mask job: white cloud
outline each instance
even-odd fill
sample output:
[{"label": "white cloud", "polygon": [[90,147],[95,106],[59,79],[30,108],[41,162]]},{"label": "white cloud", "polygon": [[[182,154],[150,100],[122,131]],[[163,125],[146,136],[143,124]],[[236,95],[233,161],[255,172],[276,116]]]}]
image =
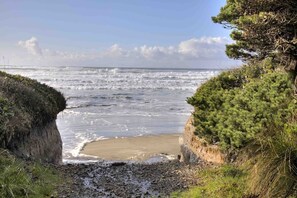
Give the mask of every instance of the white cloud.
[{"label": "white cloud", "polygon": [[194,38],[184,41],[180,42],[179,46],[171,46],[167,47],[159,46],[149,46],[145,45],[140,47],[134,47],[134,51],[138,53],[142,56],[148,59],[157,58],[173,57],[182,59],[189,58],[193,59],[194,58],[215,58],[217,53],[221,53],[225,48],[225,44],[229,42],[226,38],[220,37],[204,37],[200,38]]},{"label": "white cloud", "polygon": [[143,45],[143,46],[134,48],[134,52],[138,53],[141,56],[148,59],[161,58],[165,58],[163,57],[169,56],[176,52],[175,48],[171,46],[170,47],[154,46],[150,46]]},{"label": "white cloud", "polygon": [[209,58],[214,57],[218,55],[217,53],[222,52],[223,49],[224,51],[225,46],[228,42],[229,41],[225,38],[219,37],[204,37],[197,39],[198,38],[194,38],[184,41],[180,42],[179,46],[178,47],[178,52],[181,54],[198,58]]},{"label": "white cloud", "polygon": [[[166,46],[150,46],[146,45],[140,46],[136,46],[133,48],[123,48],[118,44],[114,44],[105,50],[95,50],[87,52],[74,52],[49,49],[41,49],[38,42],[37,38],[33,37],[31,39],[24,41],[19,41],[18,45],[26,49],[32,55],[29,60],[37,60],[34,63],[45,65],[79,65],[102,66],[113,66],[118,67],[122,66],[139,67],[143,66],[146,67],[210,67],[216,67],[221,64],[235,64],[225,56],[225,45],[231,41],[223,37],[209,37],[193,38],[183,41],[176,45]],[[33,61],[31,62],[25,64],[34,64],[33,63]]]},{"label": "white cloud", "polygon": [[179,44],[178,48],[178,52],[181,54],[193,56],[197,56],[198,52],[199,49],[197,48],[199,47],[198,44],[197,39],[189,39],[191,40],[184,41]]},{"label": "white cloud", "polygon": [[114,57],[127,56],[128,56],[128,52],[127,51],[122,49],[118,44],[113,44],[104,54],[108,56]]},{"label": "white cloud", "polygon": [[230,42],[230,40],[225,37],[201,37],[200,39],[196,39],[196,42],[203,44],[225,44]]},{"label": "white cloud", "polygon": [[23,41],[19,41],[18,44],[20,46],[26,49],[27,49],[27,50],[30,54],[35,55],[41,56],[42,55],[42,51],[40,47],[39,48],[39,44],[37,38],[33,37],[30,38],[30,39]]}]

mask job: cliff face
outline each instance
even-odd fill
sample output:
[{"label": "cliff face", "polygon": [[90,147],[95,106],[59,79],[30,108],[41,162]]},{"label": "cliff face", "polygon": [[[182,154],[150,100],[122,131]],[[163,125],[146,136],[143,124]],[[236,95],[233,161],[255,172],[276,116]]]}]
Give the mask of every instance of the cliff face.
[{"label": "cliff face", "polygon": [[57,128],[55,120],[45,125],[33,128],[25,135],[18,136],[14,138],[8,143],[7,148],[18,156],[26,158],[29,158],[33,160],[39,160],[50,163],[58,164],[62,162],[62,142],[61,137]]},{"label": "cliff face", "polygon": [[217,145],[209,145],[205,140],[201,139],[194,134],[196,128],[192,125],[193,121],[193,117],[191,116],[188,120],[185,126],[185,128],[183,136],[183,141],[181,145],[182,159],[184,161],[189,163],[193,163],[199,161],[197,160],[201,159],[208,162],[219,164],[221,164],[225,162],[226,156],[225,154],[221,152],[221,151]]},{"label": "cliff face", "polygon": [[0,71],[0,147],[10,150],[18,156],[35,160],[40,160],[44,162],[55,163],[60,163],[62,160],[62,143],[60,135],[55,122],[57,114],[65,108],[66,104],[65,100],[61,93],[58,92],[52,88],[33,80],[19,76],[10,75]]}]

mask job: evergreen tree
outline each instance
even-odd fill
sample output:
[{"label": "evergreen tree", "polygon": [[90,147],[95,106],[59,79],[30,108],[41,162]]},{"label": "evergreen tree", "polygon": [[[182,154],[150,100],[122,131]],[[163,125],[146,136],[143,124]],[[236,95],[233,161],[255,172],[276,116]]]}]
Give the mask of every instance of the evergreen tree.
[{"label": "evergreen tree", "polygon": [[216,16],[212,18],[215,23],[223,24],[225,28],[230,28],[233,30],[230,36],[236,43],[228,45],[227,44],[226,53],[230,58],[246,60],[261,59],[271,57],[284,65],[286,70],[296,72],[297,56],[297,0],[227,0],[226,6],[222,7],[220,13]]}]

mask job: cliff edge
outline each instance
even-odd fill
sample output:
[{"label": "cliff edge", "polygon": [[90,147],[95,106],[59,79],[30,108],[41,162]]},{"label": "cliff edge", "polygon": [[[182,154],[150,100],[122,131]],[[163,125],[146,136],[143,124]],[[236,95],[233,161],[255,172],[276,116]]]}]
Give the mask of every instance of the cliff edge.
[{"label": "cliff edge", "polygon": [[185,126],[184,132],[182,138],[183,140],[181,144],[181,148],[182,158],[181,160],[187,163],[194,163],[200,160],[200,159],[211,163],[219,164],[223,164],[226,160],[226,155],[222,152],[221,151],[218,145],[211,145],[204,140],[200,138],[194,134],[195,130],[195,128],[193,125],[193,116],[190,116]]},{"label": "cliff edge", "polygon": [[60,135],[55,122],[57,115],[60,111],[64,110],[66,106],[66,102],[62,94],[54,89],[44,84],[42,84],[34,80],[17,75],[11,75],[0,71],[0,147],[9,150],[18,156],[23,158],[27,158],[56,164],[62,162],[62,143]]}]

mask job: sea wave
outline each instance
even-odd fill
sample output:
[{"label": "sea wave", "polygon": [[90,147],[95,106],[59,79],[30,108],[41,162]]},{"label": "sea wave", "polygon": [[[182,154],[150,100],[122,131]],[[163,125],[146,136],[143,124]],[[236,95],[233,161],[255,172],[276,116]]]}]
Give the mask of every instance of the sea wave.
[{"label": "sea wave", "polygon": [[157,134],[181,132],[187,119],[193,108],[186,103],[186,98],[191,96],[197,88],[199,86],[208,79],[219,74],[219,70],[195,70],[179,69],[117,68],[75,67],[66,66],[58,67],[15,66],[0,68],[12,74],[18,74],[32,78],[55,88],[62,92],[67,100],[67,108],[57,116],[57,125],[62,137],[63,143],[63,153],[64,159],[72,159],[79,156],[79,152],[85,143],[101,138],[106,138],[131,136],[135,136],[143,134]]}]

